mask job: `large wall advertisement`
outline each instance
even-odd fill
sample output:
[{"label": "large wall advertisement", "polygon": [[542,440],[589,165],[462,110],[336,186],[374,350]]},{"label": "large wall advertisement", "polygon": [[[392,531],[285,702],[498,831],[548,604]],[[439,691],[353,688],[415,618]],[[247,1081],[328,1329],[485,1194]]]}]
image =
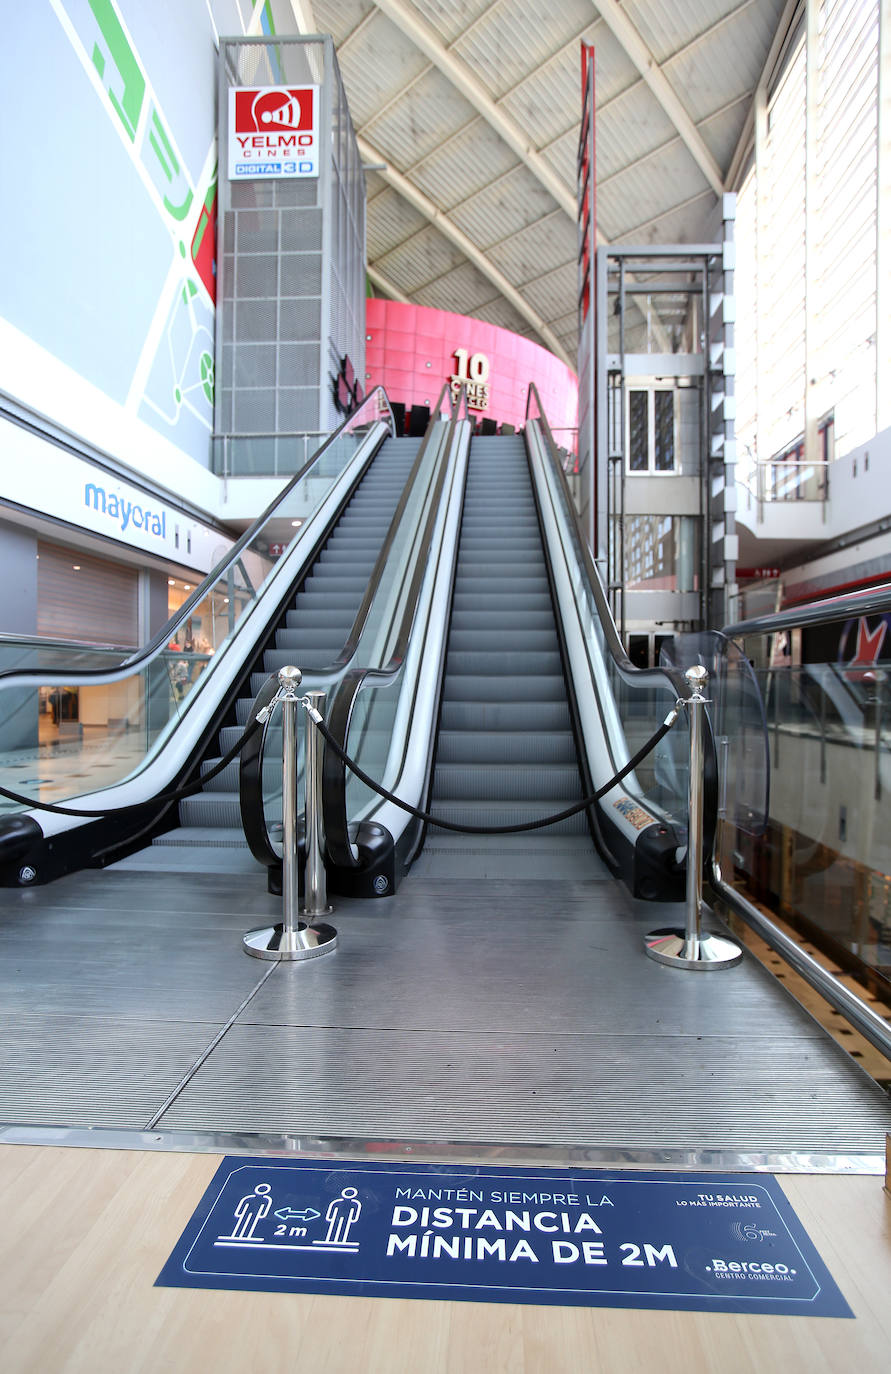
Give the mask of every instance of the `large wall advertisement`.
[{"label": "large wall advertisement", "polygon": [[[144,451],[146,426],[206,468],[213,422],[216,163],[216,33],[243,33],[252,5],[247,0],[35,0],[17,7],[11,25],[15,39],[0,46],[0,80],[7,159],[4,189],[7,211],[0,219],[0,259],[4,263],[0,315],[1,388],[96,445],[116,439],[118,455],[127,462],[127,438]],[[95,432],[90,434],[85,395],[94,398]]]}]

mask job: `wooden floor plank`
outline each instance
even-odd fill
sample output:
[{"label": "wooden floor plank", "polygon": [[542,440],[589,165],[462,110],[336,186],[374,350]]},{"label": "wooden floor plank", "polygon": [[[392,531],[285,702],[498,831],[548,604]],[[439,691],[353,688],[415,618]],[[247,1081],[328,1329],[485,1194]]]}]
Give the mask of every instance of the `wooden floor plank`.
[{"label": "wooden floor plank", "polygon": [[0,1269],[0,1366],[6,1374],[185,1374],[212,1369],[215,1374],[275,1374],[298,1370],[318,1374],[575,1374],[579,1371],[727,1374],[833,1374],[852,1368],[858,1374],[886,1374],[891,1348],[891,1199],[876,1176],[783,1175],[780,1184],[855,1313],[856,1320],[362,1298],[154,1288],[155,1279],[221,1160],[218,1156],[4,1145],[0,1150],[0,1204],[4,1220]]}]

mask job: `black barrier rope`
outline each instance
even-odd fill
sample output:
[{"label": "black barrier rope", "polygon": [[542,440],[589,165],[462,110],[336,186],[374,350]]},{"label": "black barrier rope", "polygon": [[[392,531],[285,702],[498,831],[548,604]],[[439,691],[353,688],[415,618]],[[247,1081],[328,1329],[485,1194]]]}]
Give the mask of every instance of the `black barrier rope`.
[{"label": "black barrier rope", "polygon": [[[325,740],[346,767],[362,782],[379,795],[414,817],[442,829],[467,834],[501,834],[520,833],[547,827],[574,816],[597,801],[616,785],[650,753],[673,726],[684,703],[681,699],[655,732],[638,750],[627,763],[596,791],[563,811],[541,819],[515,825],[491,827],[452,823],[439,818],[406,802],[376,782],[349,757],[328,729],[320,714],[304,696],[300,701]],[[93,810],[64,807],[30,798],[0,786],[0,795],[30,808],[55,814],[85,818],[99,818],[153,806],[162,806],[196,794],[231,762],[265,721],[265,717],[252,719],[239,739],[214,767],[191,784],[124,807]]]},{"label": "black barrier rope", "polygon": [[302,697],[301,703],[327,743],[344,764],[358,779],[382,797],[416,818],[443,829],[466,834],[483,834],[490,835],[519,833],[543,828],[574,816],[597,801],[616,785],[645,758],[673,726],[684,703],[680,700],[654,734],[612,778],[595,792],[563,811],[539,820],[508,826],[483,826],[463,825],[442,820],[404,801],[369,777],[346,753],[330,732],[319,712],[311,705],[307,697]]},{"label": "black barrier rope", "polygon": [[122,807],[99,810],[76,809],[43,802],[27,797],[0,786],[0,795],[31,808],[61,815],[89,818],[100,818],[174,802],[197,793],[232,761],[262,724],[261,720],[253,719],[235,744],[219,761],[214,767],[194,782],[171,792],[159,794],[151,798]]}]

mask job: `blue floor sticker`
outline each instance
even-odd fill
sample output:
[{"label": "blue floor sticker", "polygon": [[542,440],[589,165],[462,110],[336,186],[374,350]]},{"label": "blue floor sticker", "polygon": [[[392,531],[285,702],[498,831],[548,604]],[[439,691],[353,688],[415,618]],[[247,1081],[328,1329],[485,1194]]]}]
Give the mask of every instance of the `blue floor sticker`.
[{"label": "blue floor sticker", "polygon": [[156,1282],[165,1286],[569,1305],[846,1317],[853,1315],[773,1176],[516,1169],[488,1167],[225,1158]]}]

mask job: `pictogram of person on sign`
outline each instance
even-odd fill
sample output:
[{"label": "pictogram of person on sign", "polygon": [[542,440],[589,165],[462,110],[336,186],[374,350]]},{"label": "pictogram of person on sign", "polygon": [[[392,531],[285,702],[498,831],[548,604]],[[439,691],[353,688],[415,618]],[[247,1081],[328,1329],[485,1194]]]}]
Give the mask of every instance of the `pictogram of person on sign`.
[{"label": "pictogram of person on sign", "polygon": [[362,1205],[357,1196],[358,1190],[354,1187],[344,1187],[340,1196],[332,1200],[325,1214],[325,1219],[329,1224],[325,1243],[343,1244],[347,1242],[350,1229],[360,1215]]}]

